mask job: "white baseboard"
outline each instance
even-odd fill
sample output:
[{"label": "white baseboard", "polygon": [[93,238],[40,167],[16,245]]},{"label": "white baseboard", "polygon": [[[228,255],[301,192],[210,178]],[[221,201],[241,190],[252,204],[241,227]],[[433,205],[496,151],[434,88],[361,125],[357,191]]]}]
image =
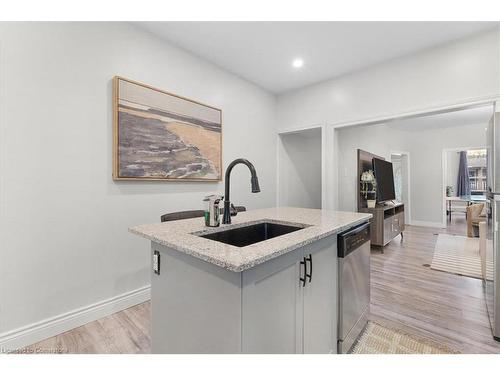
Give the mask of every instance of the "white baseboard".
[{"label": "white baseboard", "polygon": [[0,353],[3,352],[22,348],[93,321],[130,307],[144,302],[150,299],[150,284],[141,288],[115,296],[111,298],[47,319],[13,330],[0,334]]},{"label": "white baseboard", "polygon": [[446,226],[443,226],[442,222],[435,222],[421,221],[413,220],[410,222],[412,223],[407,225],[414,226],[432,227],[435,228],[446,228]]}]

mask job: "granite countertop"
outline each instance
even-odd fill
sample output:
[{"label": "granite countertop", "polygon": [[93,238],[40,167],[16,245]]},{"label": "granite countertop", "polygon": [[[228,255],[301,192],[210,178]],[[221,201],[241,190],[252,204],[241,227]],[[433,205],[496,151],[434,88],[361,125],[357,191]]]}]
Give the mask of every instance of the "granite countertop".
[{"label": "granite countertop", "polygon": [[[214,228],[204,226],[204,218],[187,219],[162,223],[146,224],[129,228],[130,232],[139,235],[152,241],[235,272],[240,272],[328,236],[368,220],[373,215],[366,213],[360,213],[286,207],[278,207],[274,208],[261,209],[238,213],[238,215],[231,218],[233,223]],[[258,223],[263,221],[295,225],[299,224],[303,229],[244,247],[238,247],[200,237],[200,235]]]}]

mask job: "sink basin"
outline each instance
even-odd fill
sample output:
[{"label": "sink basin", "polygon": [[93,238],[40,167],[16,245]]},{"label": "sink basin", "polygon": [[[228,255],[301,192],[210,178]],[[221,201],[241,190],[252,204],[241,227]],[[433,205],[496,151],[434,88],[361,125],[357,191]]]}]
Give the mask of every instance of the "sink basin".
[{"label": "sink basin", "polygon": [[262,222],[255,224],[216,232],[207,234],[199,235],[201,237],[239,247],[243,247],[246,246],[297,231],[305,228],[305,226],[280,224],[269,222]]}]

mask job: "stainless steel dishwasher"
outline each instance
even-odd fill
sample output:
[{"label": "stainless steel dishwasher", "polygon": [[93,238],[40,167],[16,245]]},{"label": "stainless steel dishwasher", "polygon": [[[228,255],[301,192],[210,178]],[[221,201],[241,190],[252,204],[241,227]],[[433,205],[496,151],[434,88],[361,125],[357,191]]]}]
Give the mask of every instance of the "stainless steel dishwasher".
[{"label": "stainless steel dishwasher", "polygon": [[338,294],[339,298],[338,311],[338,353],[347,353],[351,348],[367,323],[368,319],[370,299],[370,223],[364,223],[338,235]]}]

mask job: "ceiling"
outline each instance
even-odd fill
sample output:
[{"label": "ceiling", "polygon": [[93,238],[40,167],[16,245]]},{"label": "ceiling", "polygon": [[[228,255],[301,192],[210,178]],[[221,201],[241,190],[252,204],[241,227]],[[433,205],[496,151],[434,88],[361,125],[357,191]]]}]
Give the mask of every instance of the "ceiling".
[{"label": "ceiling", "polygon": [[486,127],[494,112],[492,104],[483,106],[432,115],[415,117],[411,118],[391,121],[388,126],[397,128],[397,129],[416,132],[429,129],[433,129],[455,127],[470,125],[477,125],[482,127]]},{"label": "ceiling", "polygon": [[[355,71],[375,64],[470,35],[497,26],[496,22],[136,22],[138,26],[229,71],[274,93],[281,93]],[[304,64],[302,68],[296,69],[291,66],[294,58],[303,58]]]}]

